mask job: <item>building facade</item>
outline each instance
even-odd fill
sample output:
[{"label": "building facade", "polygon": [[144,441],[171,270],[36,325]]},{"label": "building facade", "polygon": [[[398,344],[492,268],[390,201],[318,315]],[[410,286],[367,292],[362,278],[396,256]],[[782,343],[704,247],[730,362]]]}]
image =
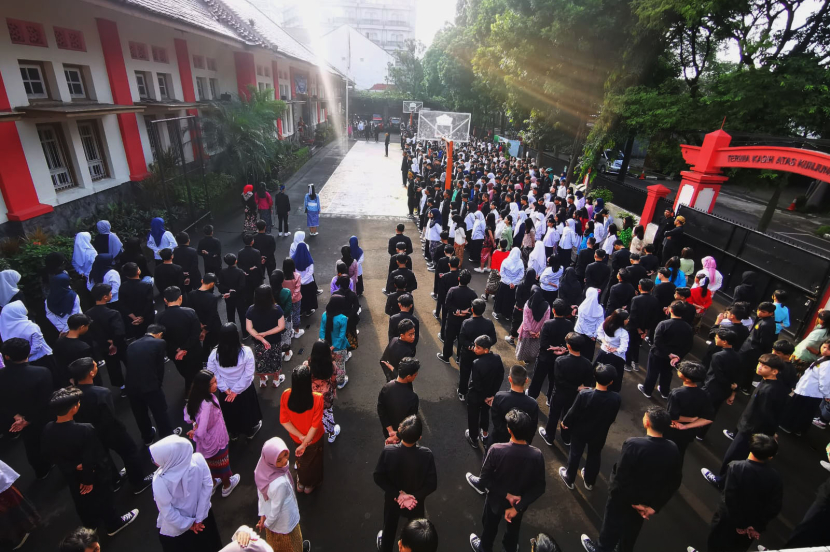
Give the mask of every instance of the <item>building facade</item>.
[{"label": "building facade", "polygon": [[[280,29],[277,24],[261,16],[248,0],[35,0],[22,2],[0,0],[0,144],[3,160],[0,164],[0,234],[13,234],[36,225],[38,217],[85,217],[84,206],[96,203],[96,194],[114,195],[125,182],[144,180],[160,150],[181,145],[177,141],[189,139],[168,122],[156,125],[151,121],[196,114],[208,103],[247,93],[248,86],[272,90],[289,105],[276,131],[285,139],[294,139],[301,117],[308,129],[328,119],[331,113],[340,110],[338,91],[344,82],[341,75]],[[186,160],[193,160],[194,149],[183,148]]]},{"label": "building facade", "polygon": [[321,53],[325,58],[327,62],[354,82],[356,88],[360,90],[369,90],[379,84],[388,84],[388,64],[394,64],[394,57],[348,24],[344,24],[323,36],[319,40]]}]

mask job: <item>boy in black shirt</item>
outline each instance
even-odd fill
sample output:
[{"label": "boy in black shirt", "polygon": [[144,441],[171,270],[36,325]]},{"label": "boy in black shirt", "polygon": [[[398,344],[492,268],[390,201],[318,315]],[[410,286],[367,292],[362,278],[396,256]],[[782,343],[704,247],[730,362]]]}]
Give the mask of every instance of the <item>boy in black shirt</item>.
[{"label": "boy in black shirt", "polygon": [[418,395],[414,392],[412,384],[417,377],[420,369],[420,362],[414,358],[408,357],[401,360],[395,379],[384,385],[379,393],[377,403],[377,410],[387,444],[394,444],[400,441],[397,435],[397,428],[407,417],[418,414],[419,400]]},{"label": "boy in black shirt", "polygon": [[221,269],[222,258],[221,253],[221,243],[213,236],[214,230],[213,225],[206,225],[203,230],[205,236],[199,242],[197,248],[199,253],[203,258],[205,273],[212,273],[217,274]]},{"label": "boy in black shirt", "polygon": [[672,419],[672,428],[664,435],[677,445],[682,463],[687,448],[694,439],[697,433],[696,428],[710,425],[714,418],[714,411],[709,395],[699,385],[705,380],[706,370],[701,364],[684,360],[678,365],[677,373],[683,385],[671,391],[667,404],[667,408]]},{"label": "boy in black shirt", "polygon": [[410,256],[406,252],[406,245],[403,241],[397,244],[396,253],[393,253],[390,258],[387,274],[387,287],[384,287],[381,291],[386,294],[393,292],[393,287],[390,275],[392,272],[398,268],[397,259],[399,255],[405,255],[406,259],[405,268],[412,270],[412,261]]},{"label": "boy in black shirt", "polygon": [[472,317],[463,322],[458,336],[459,362],[459,385],[457,389],[458,398],[462,402],[466,400],[472,364],[476,357],[474,351],[476,339],[480,336],[485,335],[489,337],[492,344],[497,341],[495,326],[492,321],[483,317],[487,303],[481,298],[474,300],[471,305]]},{"label": "boy in black shirt", "polygon": [[197,288],[201,279],[198,260],[199,255],[195,249],[190,246],[190,240],[188,232],[179,232],[176,237],[177,245],[173,252],[174,258],[177,264],[182,268],[184,277],[183,288],[183,293],[186,293],[193,289]]},{"label": "boy in black shirt", "polygon": [[445,257],[447,259],[448,270],[440,275],[440,279],[436,282],[437,291],[435,296],[436,302],[436,307],[432,313],[434,318],[441,320],[441,325],[442,333],[447,316],[447,309],[445,308],[446,296],[451,288],[458,286],[460,275],[459,268],[461,264],[461,259],[454,257],[449,258]]},{"label": "boy in black shirt", "polygon": [[283,236],[289,236],[288,217],[291,209],[290,205],[290,201],[285,191],[285,185],[280,185],[278,193],[274,197],[274,208],[276,212],[278,220],[278,235]]},{"label": "boy in black shirt", "polygon": [[193,309],[186,307],[182,307],[183,296],[181,290],[177,287],[170,287],[164,291],[164,300],[167,307],[158,318],[158,323],[167,329],[164,335],[168,357],[173,360],[177,370],[184,379],[185,385],[185,393],[189,393],[191,381],[201,367],[201,350],[200,346],[201,324],[197,315]]},{"label": "boy in black shirt", "polygon": [[653,334],[657,324],[661,321],[661,314],[659,300],[651,293],[654,288],[654,282],[647,278],[639,279],[638,286],[639,294],[632,298],[630,305],[630,314],[626,326],[629,336],[629,343],[626,355],[625,371],[639,371],[640,350],[643,339]]},{"label": "boy in black shirt", "polygon": [[81,407],[74,419],[79,423],[87,423],[93,425],[101,442],[106,449],[113,450],[121,457],[136,496],[152,485],[152,470],[145,469],[141,460],[140,452],[124,425],[115,415],[111,391],[106,388],[94,385],[93,381],[98,371],[97,363],[90,357],[75,360],[69,368],[76,387],[82,391]]},{"label": "boy in black shirt", "polygon": [[395,291],[388,295],[385,308],[385,312],[389,317],[399,313],[398,298],[403,295],[408,293],[406,290],[406,278],[401,275],[397,275],[393,280]]},{"label": "boy in black shirt", "polygon": [[[253,247],[254,235],[245,233],[242,238],[245,247],[237,252],[238,265],[246,275],[246,285],[244,291],[246,305],[252,305],[255,290],[262,282],[264,278],[263,269],[265,262],[260,251]],[[242,322],[244,326],[244,319]]]},{"label": "boy in black shirt", "polygon": [[[702,361],[704,365],[708,370],[713,355],[721,350],[715,343],[715,336],[720,329],[727,329],[735,333],[736,338],[732,345],[733,349],[737,355],[751,330],[741,323],[742,319],[746,318],[746,311],[741,305],[733,304],[726,308],[724,312],[719,314],[714,325],[711,329],[708,335],[709,339],[707,351]],[[738,361],[736,375],[740,373],[740,361]]]},{"label": "boy in black shirt", "polygon": [[477,358],[473,361],[466,400],[468,413],[468,427],[465,431],[465,437],[472,448],[478,449],[478,440],[485,442],[488,436],[489,422],[489,411],[495,395],[499,390],[504,378],[504,369],[500,355],[491,352],[492,342],[489,336],[483,335],[475,339],[474,353]]},{"label": "boy in black shirt", "polygon": [[761,355],[770,352],[777,337],[774,318],[775,308],[774,304],[770,302],[762,302],[757,309],[757,319],[750,332],[749,336],[740,349],[739,353],[742,359],[742,376],[739,386],[742,393],[748,396],[751,392],[754,369]]},{"label": "boy in black shirt", "polygon": [[[57,370],[53,373],[54,387],[61,388],[70,385],[70,377],[68,367],[71,363],[80,358],[93,356],[93,350],[87,340],[80,338],[88,333],[92,321],[88,316],[82,313],[77,313],[69,316],[67,323],[68,329],[67,334],[58,338],[53,348],[53,353]],[[99,374],[96,378],[96,385],[102,385],[102,380]]]},{"label": "boy in black shirt", "polygon": [[249,305],[251,304],[246,301],[247,294],[245,293],[246,281],[245,273],[237,265],[237,259],[236,255],[229,253],[224,256],[224,261],[227,266],[218,273],[217,287],[225,302],[226,312],[228,322],[235,322],[237,315],[239,319],[239,326],[242,330],[242,336],[244,340],[248,335],[246,328],[246,312]]},{"label": "boy in black shirt", "polygon": [[[549,446],[553,446],[559,421],[570,409],[580,390],[590,388],[593,384],[593,369],[590,360],[582,356],[580,352],[580,346],[585,337],[573,332],[566,335],[565,342],[568,353],[557,358],[554,364],[553,373],[554,385],[546,427],[539,427],[538,431],[541,437]],[[566,445],[570,443],[570,436],[568,431],[563,428],[562,438]]]},{"label": "boy in black shirt", "polygon": [[647,276],[652,276],[657,270],[659,266],[659,260],[655,254],[655,246],[652,244],[647,244],[644,248],[645,254],[640,256],[640,265],[646,270]]},{"label": "boy in black shirt", "polygon": [[167,287],[176,286],[180,288],[184,287],[184,275],[182,267],[173,263],[173,249],[165,248],[158,252],[162,262],[161,264],[156,264],[154,278],[154,282],[161,295]]},{"label": "boy in black shirt", "polygon": [[580,471],[586,490],[592,490],[599,473],[601,460],[601,452],[605,444],[608,433],[617,416],[621,401],[619,394],[608,390],[618,373],[612,365],[598,364],[594,373],[596,384],[595,389],[583,389],[577,396],[575,401],[562,420],[562,428],[570,432],[571,440],[567,467],[560,467],[559,474],[563,481],[569,489],[573,489],[583,451],[587,448],[585,467]]},{"label": "boy in black shirt", "polygon": [[665,268],[660,268],[657,272],[658,276],[652,294],[658,299],[661,309],[665,309],[670,306],[674,298],[676,287],[670,280],[671,276],[670,270]]},{"label": "boy in black shirt", "polygon": [[373,475],[375,483],[384,490],[384,516],[383,529],[377,533],[377,547],[380,552],[392,552],[399,520],[402,515],[409,520],[423,518],[425,514],[424,504],[426,497],[437,489],[437,474],[433,455],[429,448],[417,446],[422,436],[423,426],[417,415],[410,415],[399,424],[397,433],[400,443],[387,445],[381,453]]},{"label": "boy in black shirt", "polygon": [[571,314],[571,308],[563,299],[557,299],[552,303],[553,318],[544,323],[540,332],[540,350],[536,363],[532,379],[527,394],[534,399],[538,398],[545,379],[548,378],[547,402],[549,406],[554,384],[554,376],[553,372],[554,364],[557,358],[567,353],[565,342],[567,335],[573,332],[573,322],[565,318]]},{"label": "boy in black shirt", "polygon": [[[740,367],[740,358],[733,346],[737,339],[737,334],[730,328],[723,328],[718,331],[714,338],[714,345],[720,350],[712,356],[704,383],[703,389],[709,397],[712,407],[712,416],[715,416],[724,402],[731,405],[734,401]],[[700,428],[697,439],[702,440],[708,432],[712,424]]]},{"label": "boy in black shirt", "polygon": [[[531,419],[533,426],[537,426],[538,420],[539,408],[536,400],[526,395],[524,391],[524,386],[527,380],[527,371],[523,365],[512,365],[508,378],[510,385],[510,390],[497,392],[493,399],[490,410],[493,424],[493,430],[490,434],[487,446],[491,446],[495,443],[506,443],[511,439],[506,424],[506,414],[512,410],[517,409],[527,414]],[[529,444],[533,441],[531,436]]]},{"label": "boy in black shirt", "polygon": [[729,465],[733,460],[741,460],[747,456],[752,435],[758,433],[774,436],[781,421],[786,403],[790,392],[777,378],[783,364],[780,358],[770,353],[761,355],[756,368],[756,373],[763,378],[744,411],[739,421],[736,434],[724,429],[724,435],[733,440],[724,456],[718,476],[706,468],[701,468],[701,473],[707,481],[722,490]]},{"label": "boy in black shirt", "polygon": [[87,310],[85,314],[91,319],[92,323],[90,327],[95,349],[94,358],[105,361],[111,385],[121,388],[121,396],[126,398],[122,368],[122,361],[126,352],[125,329],[121,313],[107,305],[112,300],[112,288],[110,284],[98,283],[93,286],[91,293],[95,306]]},{"label": "boy in black shirt", "polygon": [[218,310],[219,297],[213,292],[217,278],[213,273],[206,273],[202,279],[200,287],[189,292],[187,298],[187,303],[196,313],[199,319],[201,327],[202,355],[202,361],[206,362],[213,348],[218,342],[218,336],[222,325]]},{"label": "boy in black shirt", "polygon": [[446,311],[446,321],[443,328],[443,333],[438,336],[443,342],[443,351],[437,354],[438,359],[448,364],[453,354],[454,347],[463,322],[471,317],[472,302],[478,298],[476,292],[468,287],[471,280],[471,273],[466,269],[459,272],[459,285],[452,288],[448,291],[444,307]]},{"label": "boy in black shirt", "polygon": [[409,320],[403,320],[399,323],[398,330],[399,337],[393,338],[387,346],[380,360],[381,367],[388,382],[397,377],[397,370],[402,360],[407,357],[414,357],[416,352],[416,347],[414,346],[415,332],[415,327],[413,322]]},{"label": "boy in black shirt", "polygon": [[141,271],[136,263],[127,263],[122,268],[123,279],[119,291],[118,307],[121,312],[127,338],[138,338],[146,332],[146,328],[154,322],[155,313],[153,289],[152,284],[141,280]]},{"label": "boy in black shirt", "polygon": [[267,276],[276,268],[276,260],[275,258],[276,244],[275,238],[270,233],[266,233],[267,222],[263,220],[259,220],[256,224],[257,232],[254,236],[253,241],[253,247],[258,250],[265,261],[264,265]]},{"label": "boy in black shirt", "polygon": [[398,307],[400,312],[391,316],[389,320],[388,329],[388,339],[391,341],[394,337],[398,336],[398,325],[402,320],[407,319],[413,322],[415,330],[415,338],[412,345],[417,346],[419,335],[419,320],[413,315],[413,299],[411,294],[404,294],[398,297]]},{"label": "boy in black shirt", "polygon": [[405,281],[404,290],[410,293],[417,289],[417,281],[413,271],[406,267],[407,261],[410,258],[406,255],[399,254],[396,259],[397,268],[390,273],[387,279],[387,291],[392,288],[392,285],[395,281],[397,276],[402,276]]},{"label": "boy in black shirt", "polygon": [[638,384],[638,389],[649,399],[659,378],[659,392],[664,399],[668,399],[672,375],[672,369],[685,355],[689,353],[693,345],[694,333],[690,325],[683,321],[680,317],[683,308],[681,301],[675,301],[670,308],[670,319],[662,321],[658,324],[654,335],[653,344],[649,352],[646,378],[643,384]]},{"label": "boy in black shirt", "polygon": [[117,515],[114,508],[111,467],[111,463],[92,425],[84,423],[76,423],[73,419],[81,407],[82,391],[74,387],[67,387],[54,392],[50,399],[50,407],[57,416],[57,421],[46,424],[43,431],[42,442],[43,451],[52,459],[59,468],[66,481],[75,504],[76,510],[84,526],[97,528],[102,521],[109,536],[113,536],[135,520],[139,511],[135,509],[121,516]]},{"label": "boy in black shirt", "polygon": [[681,301],[681,308],[680,317],[691,326],[693,326],[696,313],[696,310],[693,304],[687,302],[687,300],[691,295],[691,290],[687,287],[680,287],[675,289],[674,302]]}]

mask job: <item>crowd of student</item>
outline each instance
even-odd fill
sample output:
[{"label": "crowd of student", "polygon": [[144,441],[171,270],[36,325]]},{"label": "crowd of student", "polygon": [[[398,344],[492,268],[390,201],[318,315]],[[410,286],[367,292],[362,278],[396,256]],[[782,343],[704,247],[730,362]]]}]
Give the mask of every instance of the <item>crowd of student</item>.
[{"label": "crowd of student", "polygon": [[[620,407],[620,391],[625,373],[639,370],[641,344],[648,344],[645,381],[636,387],[651,401],[656,387],[666,407],[650,406],[642,419],[647,436],[626,439],[612,475],[604,518],[598,539],[581,536],[586,551],[632,550],[642,524],[664,506],[680,486],[684,453],[697,440],[703,440],[722,403],[732,404],[737,390],[751,396],[735,431],[723,431],[731,443],[718,470],[702,469],[703,478],[723,492],[707,541],[709,550],[746,550],[781,509],[783,491],[779,475],[767,462],[778,452],[777,430],[801,434],[812,424],[824,428],[830,392],[830,311],[821,311],[816,328],[796,347],[778,335],[790,325],[786,293],[777,289],[769,301],[759,296],[753,271],[744,273],[730,304],[709,330],[706,354],[700,363],[688,358],[702,320],[724,280],[712,256],[698,262],[683,240],[685,219],[666,210],[651,244],[630,216],[616,222],[600,198],[594,199],[522,158],[506,158],[498,145],[473,140],[455,147],[452,171],[447,171],[446,149],[438,143],[403,143],[402,182],[407,191],[409,212],[419,226],[423,257],[434,276],[432,291],[443,347],[436,357],[448,365],[454,357],[459,369],[458,398],[468,409],[467,442],[475,449],[485,446],[486,454],[480,477],[467,473],[467,481],[478,493],[487,493],[481,536],[470,535],[472,550],[491,552],[501,517],[507,520],[503,549],[516,550],[522,513],[545,491],[544,464],[540,451],[530,445],[538,419],[537,396],[546,387],[547,423],[537,429],[542,440],[552,447],[558,428],[563,443],[570,447],[567,465],[558,470],[565,485],[572,490],[579,472],[586,489],[592,490],[598,476],[602,449]],[[393,317],[411,317],[412,292],[418,285],[412,270],[413,247],[401,224],[388,244],[391,257],[386,290],[391,340],[381,362],[399,387],[412,381],[400,373],[414,361],[413,324]],[[830,483],[825,483],[802,523],[794,530],[786,547],[827,545]],[[510,391],[499,391],[506,373],[504,361],[491,350],[498,333],[493,322],[483,316],[492,295],[492,318],[506,325],[505,341],[516,347],[516,363],[509,370]],[[472,290],[466,262],[488,276],[482,295]],[[403,402],[400,389],[394,393],[396,403],[409,405],[394,421],[417,411],[417,395]],[[383,422],[387,434],[393,436],[394,423]],[[674,373],[682,385],[671,388]],[[586,449],[585,468],[578,469]]]}]

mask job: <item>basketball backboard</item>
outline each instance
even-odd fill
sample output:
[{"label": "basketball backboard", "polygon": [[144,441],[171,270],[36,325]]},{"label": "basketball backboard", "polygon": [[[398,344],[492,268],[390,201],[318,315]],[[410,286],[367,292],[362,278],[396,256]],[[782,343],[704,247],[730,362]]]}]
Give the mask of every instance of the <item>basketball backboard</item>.
[{"label": "basketball backboard", "polygon": [[426,111],[422,110],[419,115],[417,140],[437,140],[444,139],[455,142],[465,142],[469,141],[471,114],[465,113],[434,111]]},{"label": "basketball backboard", "polygon": [[421,110],[423,106],[423,102],[419,101],[403,101],[403,113],[417,113]]}]

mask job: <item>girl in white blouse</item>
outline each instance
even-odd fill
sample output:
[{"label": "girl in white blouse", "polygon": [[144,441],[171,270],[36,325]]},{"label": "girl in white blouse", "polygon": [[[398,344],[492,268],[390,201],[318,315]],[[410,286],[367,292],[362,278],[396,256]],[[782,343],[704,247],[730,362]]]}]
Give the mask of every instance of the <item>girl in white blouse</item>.
[{"label": "girl in white blouse", "polygon": [[259,521],[256,528],[264,534],[267,543],[273,548],[274,552],[303,552],[304,546],[300,524],[300,515],[289,469],[289,449],[281,438],[274,437],[265,442],[254,475],[257,490]]},{"label": "girl in white blouse", "polygon": [[597,339],[601,344],[601,351],[595,362],[613,365],[618,373],[609,389],[613,391],[619,392],[621,388],[625,364],[626,353],[629,345],[629,335],[625,328],[625,322],[628,318],[628,313],[622,309],[617,309],[611,313],[597,329]]}]

